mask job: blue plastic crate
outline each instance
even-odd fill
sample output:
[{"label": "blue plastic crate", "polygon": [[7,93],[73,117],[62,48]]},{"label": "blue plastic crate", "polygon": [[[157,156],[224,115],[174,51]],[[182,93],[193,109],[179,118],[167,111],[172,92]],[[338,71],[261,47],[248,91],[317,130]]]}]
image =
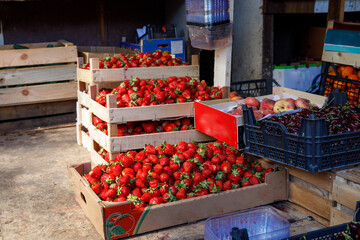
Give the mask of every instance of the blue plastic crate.
[{"label": "blue plastic crate", "polygon": [[204,240],[231,240],[232,236],[230,235],[232,228],[236,227],[239,229],[247,229],[248,235],[250,240],[264,240],[268,239],[275,240],[286,238],[290,236],[290,223],[272,208],[267,206],[264,206],[233,213],[210,218],[206,220],[205,227],[205,233]]}]

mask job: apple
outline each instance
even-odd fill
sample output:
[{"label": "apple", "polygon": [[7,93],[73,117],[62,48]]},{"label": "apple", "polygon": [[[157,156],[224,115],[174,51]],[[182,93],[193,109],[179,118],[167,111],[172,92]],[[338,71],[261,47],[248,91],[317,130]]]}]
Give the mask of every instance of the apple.
[{"label": "apple", "polygon": [[262,110],[273,110],[275,102],[275,101],[268,98],[264,98],[261,103],[260,108]]},{"label": "apple", "polygon": [[245,98],[245,99],[244,103],[251,106],[255,106],[258,110],[260,106],[260,104],[259,100],[253,97],[249,97]]},{"label": "apple", "polygon": [[276,102],[274,106],[274,110],[273,108],[274,113],[282,112],[294,109],[294,107],[291,102],[288,101],[284,99],[281,99],[277,101]]},{"label": "apple", "polygon": [[298,108],[302,108],[309,109],[311,105],[310,101],[307,99],[302,98],[298,98],[295,102],[296,107]]}]

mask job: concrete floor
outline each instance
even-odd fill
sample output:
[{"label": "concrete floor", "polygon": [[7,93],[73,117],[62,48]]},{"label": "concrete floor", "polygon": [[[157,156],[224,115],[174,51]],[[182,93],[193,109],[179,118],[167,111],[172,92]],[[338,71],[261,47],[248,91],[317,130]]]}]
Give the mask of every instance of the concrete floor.
[{"label": "concrete floor", "polygon": [[[75,200],[68,182],[67,169],[68,165],[90,161],[90,155],[87,150],[76,143],[76,134],[75,127],[69,127],[4,136],[0,136],[0,240],[35,239],[89,239],[98,240],[102,239]],[[205,220],[192,224],[187,224],[129,238],[142,240],[159,239],[202,239],[204,235]],[[315,221],[309,222],[301,221],[306,215],[293,206],[288,206],[289,202],[285,202],[287,211],[282,215],[299,221],[292,225],[292,235],[324,227]]]}]

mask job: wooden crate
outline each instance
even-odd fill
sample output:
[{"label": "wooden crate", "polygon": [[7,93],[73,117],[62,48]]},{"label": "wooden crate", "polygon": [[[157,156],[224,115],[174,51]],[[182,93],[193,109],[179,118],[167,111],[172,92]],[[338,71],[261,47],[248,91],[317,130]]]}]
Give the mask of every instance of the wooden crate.
[{"label": "wooden crate", "polygon": [[[339,64],[352,66],[356,68],[360,67],[359,66],[359,57],[360,55],[354,49],[354,52],[339,51],[334,51],[326,50],[326,42],[325,44],[322,56],[322,61],[326,62],[330,62]],[[360,31],[360,24],[342,22],[331,20],[328,23],[327,29],[341,30],[354,31]],[[339,41],[339,45],[343,48],[342,44]],[[357,45],[357,49],[359,48]]]},{"label": "wooden crate", "polygon": [[356,202],[360,200],[360,167],[348,168],[350,169],[341,170],[336,172],[336,176],[333,185],[332,194],[333,198],[336,203],[335,207],[332,209],[331,220],[331,224],[334,225],[347,222],[352,219],[356,206]]},{"label": "wooden crate", "polygon": [[166,79],[171,76],[183,77],[187,76],[197,78],[199,77],[199,67],[197,63],[192,65],[161,67],[154,67],[142,68],[144,67],[130,68],[104,69],[99,69],[99,58],[90,58],[90,70],[83,69],[79,68],[84,64],[84,59],[79,57],[78,61],[77,76],[77,80],[84,83],[93,84],[109,83],[114,82],[118,83],[125,80],[130,80],[136,77],[143,79],[155,78],[158,79]]},{"label": "wooden crate", "polygon": [[[7,132],[14,129],[24,129],[63,123],[75,122],[75,118],[76,80],[76,66],[77,48],[71,43],[64,41],[26,44],[20,44],[29,49],[14,49],[14,45],[8,45],[0,46],[0,132]],[[61,47],[46,47],[50,44],[54,45],[58,44]]]},{"label": "wooden crate", "polygon": [[283,167],[287,168],[289,173],[289,193],[288,200],[308,210],[312,217],[317,221],[326,226],[330,226],[332,208],[335,204],[333,200],[333,186],[335,178],[335,173],[330,171],[321,172],[317,173],[312,173],[277,163],[275,163],[267,159],[255,157],[255,156],[248,155],[249,158],[254,158],[258,161],[267,161]]},{"label": "wooden crate", "polygon": [[[179,103],[169,104],[150,106],[130,107],[124,108],[116,108],[116,99],[115,95],[109,94],[106,96],[109,107],[103,106],[95,101],[95,98],[98,91],[98,86],[93,84],[90,88],[89,93],[86,93],[84,88],[80,88],[78,92],[78,100],[80,104],[89,108],[91,112],[104,121],[108,123],[117,123],[115,124],[130,122],[135,121],[158,120],[167,118],[180,117],[194,117],[193,107],[194,109],[194,102]],[[210,100],[205,102],[219,103],[225,101],[225,99],[221,99],[217,100]]]},{"label": "wooden crate", "polygon": [[[205,219],[214,216],[264,205],[277,201],[286,200],[286,190],[287,192],[286,180],[287,176],[285,171],[281,169],[268,174],[265,182],[257,185],[231,190],[190,199],[186,199],[174,202],[150,206],[143,209],[134,210],[128,201],[117,203],[101,201],[97,195],[92,191],[90,185],[82,176],[86,174],[91,170],[91,162],[87,163],[68,167],[69,179],[70,184],[73,188],[75,198],[100,235],[105,239],[115,239],[138,234],[176,225],[193,222],[201,219]],[[118,236],[111,235],[111,231],[114,226],[109,223],[113,217],[126,216],[126,218],[119,218],[115,223],[120,225],[124,231]]]},{"label": "wooden crate", "polygon": [[103,59],[109,56],[116,56],[120,54],[129,54],[134,55],[136,52],[132,50],[118,47],[102,46],[79,46],[77,47],[78,51],[78,56],[83,58],[84,63],[88,63],[90,59],[90,58],[94,58]]}]

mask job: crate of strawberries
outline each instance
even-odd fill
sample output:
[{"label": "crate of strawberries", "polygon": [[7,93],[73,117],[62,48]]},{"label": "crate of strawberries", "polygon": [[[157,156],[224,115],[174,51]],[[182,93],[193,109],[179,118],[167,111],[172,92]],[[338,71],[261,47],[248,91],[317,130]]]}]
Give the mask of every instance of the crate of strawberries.
[{"label": "crate of strawberries", "polygon": [[135,77],[146,78],[166,78],[173,75],[180,76],[184,76],[199,77],[199,65],[190,65],[186,62],[182,62],[180,58],[174,58],[167,53],[160,50],[158,50],[152,53],[149,52],[145,53],[140,52],[133,55],[127,54],[119,54],[118,56],[106,57],[105,59],[91,58],[88,63],[84,63],[82,58],[78,59],[77,77],[78,81],[92,84],[108,82],[116,82],[126,80],[130,80]]},{"label": "crate of strawberries", "polygon": [[143,150],[123,152],[105,164],[91,167],[91,163],[86,163],[68,167],[70,181],[74,188],[75,198],[95,227],[104,239],[116,239],[202,219],[222,214],[266,204],[287,199],[286,170],[279,168],[275,169],[267,162],[258,162],[246,158],[243,153],[221,142],[217,141],[212,143],[200,144],[189,142],[180,142],[176,144],[164,144],[159,146],[147,145]]},{"label": "crate of strawberries", "polygon": [[352,104],[337,104],[337,102],[344,102],[347,94],[338,92],[330,94],[328,102],[321,107],[316,106],[312,106],[308,109],[304,108],[296,111],[286,111],[279,114],[269,116],[256,122],[252,109],[244,105],[244,118],[246,145],[245,151],[256,156],[268,158],[268,159],[310,172],[316,172],[325,171],[348,166],[352,166],[360,163],[360,137],[359,133],[360,125],[360,106]]}]

